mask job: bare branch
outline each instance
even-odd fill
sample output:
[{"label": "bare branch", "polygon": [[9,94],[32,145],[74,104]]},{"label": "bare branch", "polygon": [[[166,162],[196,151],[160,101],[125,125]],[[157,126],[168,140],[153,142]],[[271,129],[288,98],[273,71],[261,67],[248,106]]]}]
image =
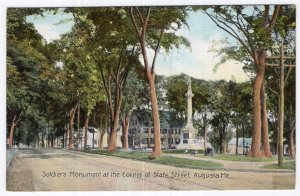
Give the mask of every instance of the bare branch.
[{"label": "bare branch", "polygon": [[254,28],[250,21],[246,16],[245,18],[245,14],[241,14],[241,15],[246,22],[253,28]]},{"label": "bare branch", "polygon": [[284,85],[285,87],[289,76],[291,72],[293,67],[289,67],[288,72],[284,81]]},{"label": "bare branch", "polygon": [[217,26],[222,29],[228,33],[236,39],[239,39],[236,35],[231,32],[223,27],[213,18],[216,18],[212,16],[212,15],[205,11],[205,12]]},{"label": "bare branch", "polygon": [[146,32],[148,24],[148,23],[150,16],[151,7],[148,7],[146,17],[143,25],[142,36],[145,37]]},{"label": "bare branch", "polygon": [[109,109],[111,120],[111,122],[113,122],[114,116],[113,107],[112,100],[111,89],[111,85],[110,76],[108,79],[108,94],[107,92],[108,98]]},{"label": "bare branch", "polygon": [[[225,31],[241,43],[247,51],[252,57],[254,57],[254,53],[253,55],[251,51],[249,48],[242,40],[235,32],[233,29],[224,22],[212,16],[212,15],[205,11],[205,12],[217,26]],[[216,20],[217,20],[231,30],[233,32],[231,32],[227,29],[219,24]]]},{"label": "bare branch", "polygon": [[133,8],[134,7],[130,7],[130,17],[133,23],[138,37],[140,37],[140,33],[139,28],[138,29],[137,23],[134,17]]},{"label": "bare branch", "polygon": [[19,115],[18,117],[14,124],[15,126],[20,122],[21,118]]},{"label": "bare branch", "polygon": [[248,33],[244,30],[242,25],[240,24],[239,19],[239,15],[237,12],[237,17],[238,27],[236,24],[236,27],[242,31],[248,41],[248,42],[250,46],[251,53],[249,54],[254,58],[255,56],[255,48],[253,40],[251,38]]},{"label": "bare branch", "polygon": [[118,78],[117,77],[116,73],[114,73],[110,65],[109,68],[109,75],[112,76],[112,77],[116,82]]},{"label": "bare branch", "polygon": [[118,76],[121,68],[123,57],[123,53],[126,47],[126,43],[124,41],[122,48],[120,52],[119,61],[118,62],[117,71],[116,75]]},{"label": "bare branch", "polygon": [[264,8],[263,20],[264,22],[264,27],[267,27],[269,20],[268,21],[269,17],[269,5],[264,5],[265,10]]},{"label": "bare branch", "polygon": [[108,88],[106,83],[106,79],[105,81],[104,77],[103,69],[99,62],[97,63],[100,70],[101,78],[102,78],[102,82],[104,86],[104,88],[107,94],[108,94]]},{"label": "bare branch", "polygon": [[268,89],[277,96],[279,96],[278,92],[277,92],[270,87],[268,85]]},{"label": "bare branch", "polygon": [[137,7],[134,7],[136,10],[140,18],[142,25],[144,25],[144,20],[142,15],[140,11]]},{"label": "bare branch", "polygon": [[255,15],[255,11],[259,13],[258,14],[262,17],[263,17],[263,13],[262,12],[258,7],[259,6],[254,6],[254,10],[252,14],[253,15]]},{"label": "bare branch", "polygon": [[154,52],[154,57],[152,63],[151,70],[151,74],[153,74],[155,70],[155,63],[159,49],[160,48],[160,44],[162,39],[162,37],[164,33],[164,29],[162,28],[160,32],[160,36],[159,37],[158,42],[154,51],[155,53]]},{"label": "bare branch", "polygon": [[127,64],[127,65],[121,75],[120,81],[124,83],[126,82],[127,76],[129,72],[131,64],[134,54],[135,50],[135,46],[134,46],[131,52],[130,58]]},{"label": "bare branch", "polygon": [[275,5],[275,7],[272,17],[271,21],[268,27],[268,30],[271,31],[272,31],[273,27],[274,29],[275,24],[280,12],[281,8],[281,6],[279,5]]}]

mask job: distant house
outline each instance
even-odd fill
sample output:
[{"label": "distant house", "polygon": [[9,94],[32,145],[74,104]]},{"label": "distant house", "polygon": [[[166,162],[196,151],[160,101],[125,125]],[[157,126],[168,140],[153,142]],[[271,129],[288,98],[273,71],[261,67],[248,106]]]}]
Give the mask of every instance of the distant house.
[{"label": "distant house", "polygon": [[[146,126],[139,122],[138,118],[136,116],[132,116],[131,120],[130,121],[128,135],[128,143],[130,148],[134,147],[141,148],[145,148],[150,147],[151,149],[154,145],[154,128],[151,126]],[[181,128],[177,128],[176,127],[172,128],[161,128],[161,144],[162,148],[169,148],[177,146],[180,142],[181,132]]]},{"label": "distant house", "polygon": [[[238,149],[237,147],[238,154],[247,154],[247,153],[250,149],[252,141],[252,138],[238,138]],[[236,154],[236,138],[232,138],[228,144],[227,153],[230,154]]]},{"label": "distant house", "polygon": [[[129,126],[128,135],[128,144],[130,148],[152,148],[154,145],[154,129],[152,125],[146,125],[142,118],[139,119],[136,115],[132,115]],[[172,121],[170,113],[165,111],[160,111],[160,115],[166,117],[161,122],[160,130],[161,142],[161,147],[166,149],[169,148],[176,148],[180,144],[182,137],[181,131],[185,124],[185,122],[176,121],[176,122]],[[195,144],[198,146],[204,147],[204,140],[202,137],[198,137]],[[211,148],[211,144],[209,143],[207,137],[206,146]]]}]

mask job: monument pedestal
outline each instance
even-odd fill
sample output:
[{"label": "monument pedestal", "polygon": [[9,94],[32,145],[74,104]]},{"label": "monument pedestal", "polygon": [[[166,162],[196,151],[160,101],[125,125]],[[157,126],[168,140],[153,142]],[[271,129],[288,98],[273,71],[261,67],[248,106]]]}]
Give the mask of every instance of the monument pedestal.
[{"label": "monument pedestal", "polygon": [[199,146],[201,145],[199,144],[196,136],[196,131],[193,126],[192,124],[187,124],[182,130],[181,136],[181,140],[179,146],[178,144],[177,149],[191,149],[196,150],[203,149],[203,146]]}]

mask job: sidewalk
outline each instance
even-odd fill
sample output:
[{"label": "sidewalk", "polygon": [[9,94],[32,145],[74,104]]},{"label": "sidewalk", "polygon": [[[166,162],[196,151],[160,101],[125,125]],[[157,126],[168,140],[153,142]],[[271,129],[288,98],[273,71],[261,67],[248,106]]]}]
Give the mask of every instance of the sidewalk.
[{"label": "sidewalk", "polygon": [[6,168],[8,168],[8,167],[14,158],[18,150],[19,149],[13,149],[15,148],[11,149],[7,149],[6,152]]},{"label": "sidewalk", "polygon": [[251,172],[259,172],[263,173],[268,172],[281,172],[286,173],[284,172],[290,173],[295,172],[294,170],[282,169],[268,169],[260,168],[265,165],[277,163],[277,161],[259,162],[248,162],[232,161],[222,160],[210,158],[205,158],[197,156],[190,154],[167,154],[166,152],[166,155],[176,157],[190,159],[197,160],[210,161],[223,164],[224,168],[224,170],[232,171]]}]

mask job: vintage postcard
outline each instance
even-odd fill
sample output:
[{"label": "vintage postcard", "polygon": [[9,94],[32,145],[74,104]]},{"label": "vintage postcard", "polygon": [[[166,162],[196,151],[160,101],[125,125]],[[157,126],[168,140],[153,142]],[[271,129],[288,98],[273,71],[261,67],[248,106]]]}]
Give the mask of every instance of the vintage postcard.
[{"label": "vintage postcard", "polygon": [[296,176],[296,10],[296,4],[198,5],[121,5],[104,6],[19,6],[6,6],[6,188],[6,192],[65,191],[172,191],[233,190],[295,190]]}]

